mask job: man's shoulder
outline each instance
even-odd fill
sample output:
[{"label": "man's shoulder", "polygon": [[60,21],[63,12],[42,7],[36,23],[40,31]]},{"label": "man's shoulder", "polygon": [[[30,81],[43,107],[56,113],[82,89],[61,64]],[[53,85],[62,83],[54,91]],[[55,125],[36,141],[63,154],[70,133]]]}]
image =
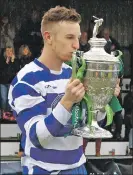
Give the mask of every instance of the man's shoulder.
[{"label": "man's shoulder", "polygon": [[42,68],[37,65],[36,65],[34,61],[30,62],[30,63],[25,65],[18,73],[18,77],[23,77],[28,74],[32,74],[30,73],[34,74],[38,72],[43,70],[43,68]]},{"label": "man's shoulder", "polygon": [[38,74],[42,71],[43,71],[43,68],[40,67],[33,62],[35,61],[30,62],[30,63],[25,65],[18,73],[17,75],[12,82],[13,87],[17,82],[17,84],[21,82],[21,83],[24,82],[30,84],[31,81],[33,84],[33,80],[34,82]]},{"label": "man's shoulder", "polygon": [[[39,84],[42,83],[46,83],[50,81],[50,82],[55,80],[53,74],[51,74],[49,73],[51,72],[44,69],[42,68],[44,67],[40,67],[33,61],[31,62],[22,68],[18,73],[16,77],[12,83],[13,87],[17,82],[17,84],[20,83],[26,83],[32,86],[34,86],[39,83]],[[63,71],[61,76],[66,78],[66,79],[70,78],[71,74],[71,67],[64,63],[63,62],[63,66],[62,64]],[[51,75],[51,79],[48,77]]]}]

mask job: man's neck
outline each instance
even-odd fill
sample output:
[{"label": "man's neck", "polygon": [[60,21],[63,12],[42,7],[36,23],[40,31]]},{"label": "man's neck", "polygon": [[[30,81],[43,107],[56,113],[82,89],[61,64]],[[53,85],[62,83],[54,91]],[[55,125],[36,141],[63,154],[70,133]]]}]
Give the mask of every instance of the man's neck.
[{"label": "man's neck", "polygon": [[44,48],[40,57],[39,56],[39,61],[43,64],[48,68],[51,70],[58,71],[60,71],[62,66],[62,61],[56,57],[55,53],[53,52],[52,51],[52,50],[46,47],[44,47]]}]

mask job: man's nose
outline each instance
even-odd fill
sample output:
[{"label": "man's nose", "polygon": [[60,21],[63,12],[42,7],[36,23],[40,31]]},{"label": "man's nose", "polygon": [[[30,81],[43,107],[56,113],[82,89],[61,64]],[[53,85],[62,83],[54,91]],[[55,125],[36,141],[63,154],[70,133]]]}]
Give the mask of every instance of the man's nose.
[{"label": "man's nose", "polygon": [[72,46],[75,50],[79,49],[79,40],[78,40],[74,42]]}]

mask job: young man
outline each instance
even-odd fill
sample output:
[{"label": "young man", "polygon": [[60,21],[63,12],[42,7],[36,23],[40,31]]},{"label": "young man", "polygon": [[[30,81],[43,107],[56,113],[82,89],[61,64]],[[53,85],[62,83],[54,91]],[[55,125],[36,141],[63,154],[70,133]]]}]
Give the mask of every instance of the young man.
[{"label": "young man", "polygon": [[80,26],[80,15],[75,10],[57,6],[57,7],[51,9],[44,14],[41,24],[41,30],[44,41],[44,48],[40,57],[23,68],[11,84],[9,92],[9,102],[12,107],[18,124],[22,132],[22,146],[24,150],[24,154],[22,158],[23,174],[50,174],[55,172],[59,174],[87,174],[84,165],[85,161],[85,157],[83,153],[82,145],[83,141],[82,138],[70,135],[66,137],[64,136],[70,131],[68,126],[71,121],[71,109],[74,103],[80,102],[85,93],[84,85],[77,79],[74,80],[70,79],[71,75],[71,68],[62,62],[71,60],[73,52],[79,48]]},{"label": "young man", "polygon": [[9,102],[13,109],[18,124],[22,132],[22,146],[24,150],[24,154],[22,160],[23,174],[50,174],[54,173],[58,174],[77,175],[86,175],[87,173],[84,166],[86,160],[84,155],[82,146],[83,142],[82,138],[70,135],[64,136],[70,132],[71,116],[71,110],[74,103],[81,101],[85,93],[85,89],[82,83],[77,79],[71,80],[71,68],[63,63],[71,60],[73,52],[79,48],[80,26],[80,15],[75,10],[57,6],[57,7],[51,9],[44,14],[41,25],[41,30],[44,41],[44,48],[40,57],[24,67],[13,81],[10,88],[9,95]]}]

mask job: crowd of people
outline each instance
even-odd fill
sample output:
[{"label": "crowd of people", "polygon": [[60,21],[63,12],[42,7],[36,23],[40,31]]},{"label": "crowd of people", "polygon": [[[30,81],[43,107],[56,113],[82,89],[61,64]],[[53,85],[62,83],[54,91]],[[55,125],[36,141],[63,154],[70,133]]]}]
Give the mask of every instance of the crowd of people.
[{"label": "crowd of people", "polygon": [[13,115],[10,107],[8,103],[8,92],[10,84],[18,72],[27,64],[34,60],[34,58],[38,57],[40,55],[42,48],[43,47],[41,34],[40,29],[40,22],[39,15],[38,11],[34,10],[33,9],[33,14],[32,12],[31,17],[26,20],[25,20],[23,24],[17,23],[16,28],[11,22],[10,18],[6,15],[4,15],[1,19],[0,24],[0,31],[1,29],[0,36],[1,40],[0,41],[0,89],[0,118],[11,120],[15,119]]},{"label": "crowd of people", "polygon": [[0,100],[1,110],[1,117],[4,119],[14,120],[14,118],[12,114],[11,109],[8,103],[8,92],[10,84],[14,78],[20,70],[21,69],[27,64],[31,62],[34,58],[30,50],[28,45],[22,45],[19,49],[19,55],[16,56],[14,50],[14,48],[10,46],[5,48],[3,53],[1,54],[0,61],[0,94],[1,102]]}]

